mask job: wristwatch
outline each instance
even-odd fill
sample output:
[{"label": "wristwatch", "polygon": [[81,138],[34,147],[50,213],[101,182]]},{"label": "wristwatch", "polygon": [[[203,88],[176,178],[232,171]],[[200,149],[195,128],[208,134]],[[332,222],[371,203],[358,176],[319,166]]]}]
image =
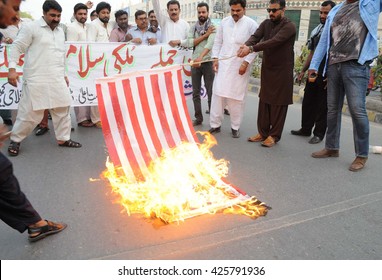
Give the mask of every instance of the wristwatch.
[{"label": "wristwatch", "polygon": [[251,54],[252,53],[254,52],[253,46],[249,46],[249,50]]}]

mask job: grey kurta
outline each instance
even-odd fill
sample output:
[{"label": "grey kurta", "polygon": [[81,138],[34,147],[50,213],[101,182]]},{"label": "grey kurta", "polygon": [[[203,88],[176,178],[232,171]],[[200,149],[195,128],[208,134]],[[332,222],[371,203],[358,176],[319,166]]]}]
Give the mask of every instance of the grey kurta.
[{"label": "grey kurta", "polygon": [[248,46],[253,46],[255,52],[263,51],[263,56],[261,72],[261,87],[259,95],[261,101],[267,104],[276,105],[287,105],[293,103],[293,85],[294,45],[296,30],[295,26],[289,19],[284,17],[278,22],[273,22],[269,19],[262,22],[256,31],[245,44]]}]

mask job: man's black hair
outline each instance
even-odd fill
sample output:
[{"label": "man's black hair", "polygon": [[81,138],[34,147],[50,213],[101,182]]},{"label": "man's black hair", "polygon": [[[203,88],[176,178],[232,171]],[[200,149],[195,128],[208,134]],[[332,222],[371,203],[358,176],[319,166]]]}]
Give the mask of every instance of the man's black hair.
[{"label": "man's black hair", "polygon": [[57,12],[62,12],[62,8],[58,2],[53,0],[46,0],[43,4],[42,8],[45,13],[52,9],[55,10],[59,11]]},{"label": "man's black hair", "polygon": [[101,2],[97,4],[96,9],[97,14],[99,14],[101,10],[106,9],[108,9],[110,13],[111,9],[111,7],[109,3],[105,2]]},{"label": "man's black hair", "polygon": [[79,3],[75,5],[74,8],[74,14],[78,13],[76,12],[83,9],[88,10],[88,8],[85,4],[81,3]]},{"label": "man's black hair", "polygon": [[173,0],[169,1],[168,1],[167,5],[167,9],[169,9],[169,6],[172,5],[178,5],[179,10],[180,9],[180,5],[179,1]]},{"label": "man's black hair", "polygon": [[229,6],[234,5],[240,4],[242,7],[242,8],[246,8],[246,0],[230,0],[229,2]]},{"label": "man's black hair", "polygon": [[135,13],[135,19],[138,19],[139,16],[145,14],[146,14],[146,12],[142,10],[137,10]]},{"label": "man's black hair", "polygon": [[280,8],[285,8],[286,5],[285,0],[270,0],[270,4],[279,4],[280,6]]},{"label": "man's black hair", "polygon": [[153,13],[155,13],[155,11],[154,10],[150,10],[148,13],[148,17],[149,16]]},{"label": "man's black hair", "polygon": [[332,9],[336,4],[332,1],[325,1],[320,5],[324,7],[325,7],[329,5],[330,5]]},{"label": "man's black hair", "polygon": [[128,15],[127,11],[123,10],[119,10],[115,12],[115,18],[117,21],[117,18],[121,17],[123,15],[127,15],[128,17]]},{"label": "man's black hair", "polygon": [[208,4],[204,2],[200,2],[199,4],[198,2],[197,8],[204,7],[206,7],[207,11],[208,12],[209,12],[209,8]]}]

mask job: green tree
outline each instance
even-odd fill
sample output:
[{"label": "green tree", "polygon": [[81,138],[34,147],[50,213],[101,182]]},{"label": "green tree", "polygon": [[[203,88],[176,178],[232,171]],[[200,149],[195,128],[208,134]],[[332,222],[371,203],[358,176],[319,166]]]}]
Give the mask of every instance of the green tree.
[{"label": "green tree", "polygon": [[[303,45],[301,48],[301,53],[295,59],[294,72],[296,77],[299,75],[303,68],[303,66],[305,62],[310,51],[306,45]],[[306,79],[305,77],[302,81],[302,84],[304,84]]]}]

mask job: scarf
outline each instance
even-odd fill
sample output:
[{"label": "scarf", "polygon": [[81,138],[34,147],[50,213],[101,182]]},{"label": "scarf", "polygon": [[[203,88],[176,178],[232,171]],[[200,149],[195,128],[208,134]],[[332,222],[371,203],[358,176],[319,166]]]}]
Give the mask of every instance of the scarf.
[{"label": "scarf", "polygon": [[200,37],[201,36],[204,35],[207,31],[210,26],[211,26],[211,21],[209,17],[203,24],[199,24],[201,23],[198,21],[196,22],[195,27],[194,33],[198,33]]}]

